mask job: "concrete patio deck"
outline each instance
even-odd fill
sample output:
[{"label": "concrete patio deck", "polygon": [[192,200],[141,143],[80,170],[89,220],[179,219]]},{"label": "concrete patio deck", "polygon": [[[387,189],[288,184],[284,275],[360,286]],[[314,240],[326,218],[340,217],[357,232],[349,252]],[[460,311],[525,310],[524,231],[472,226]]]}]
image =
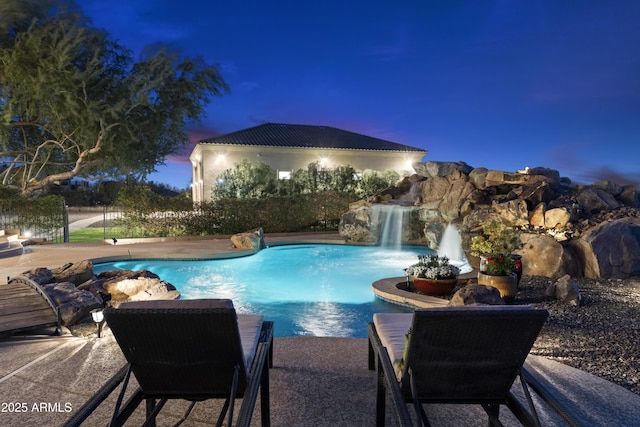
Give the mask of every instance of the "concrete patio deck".
[{"label": "concrete patio deck", "polygon": [[[0,426],[60,425],[121,367],[124,359],[107,327],[103,337],[80,338],[69,335],[57,336],[39,335],[17,336],[0,342]],[[367,339],[292,337],[274,339],[274,366],[271,372],[271,425],[276,426],[374,426],[376,373],[367,369]],[[68,263],[88,259],[145,258],[206,258],[234,252],[227,238],[189,240],[167,239],[163,241],[132,244],[72,244],[29,246],[20,257],[0,259],[0,289],[7,278],[37,267],[55,268]],[[584,426],[640,426],[640,396],[611,383],[586,373],[540,357],[530,356],[527,363],[555,384],[565,397],[590,415],[584,419]],[[428,412],[433,426],[485,426],[487,422],[483,410],[477,406],[429,405]],[[201,426],[216,411],[217,403],[201,402],[183,426]],[[566,425],[547,405],[534,395],[534,399],[544,426]],[[179,402],[166,407],[158,425],[171,425],[179,419],[185,406]],[[290,240],[333,241],[337,235],[267,236],[267,242]],[[107,423],[112,405],[106,404],[85,425],[103,425]],[[518,425],[508,410],[503,410],[500,417],[507,426]],[[394,426],[391,408],[387,408],[387,425]],[[256,411],[252,425],[260,425],[260,413]],[[513,390],[522,395],[517,383]]]}]

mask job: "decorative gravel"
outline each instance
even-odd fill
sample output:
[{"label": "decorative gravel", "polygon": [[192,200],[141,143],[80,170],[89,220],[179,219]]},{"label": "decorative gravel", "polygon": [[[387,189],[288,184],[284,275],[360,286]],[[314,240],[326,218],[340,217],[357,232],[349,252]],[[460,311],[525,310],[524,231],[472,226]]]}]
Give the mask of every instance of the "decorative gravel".
[{"label": "decorative gravel", "polygon": [[640,395],[640,279],[609,280],[576,279],[582,299],[579,306],[571,306],[546,296],[546,289],[553,281],[545,277],[536,277],[524,276],[520,283],[516,304],[528,304],[547,309],[550,315],[531,353],[549,358],[606,379]]}]

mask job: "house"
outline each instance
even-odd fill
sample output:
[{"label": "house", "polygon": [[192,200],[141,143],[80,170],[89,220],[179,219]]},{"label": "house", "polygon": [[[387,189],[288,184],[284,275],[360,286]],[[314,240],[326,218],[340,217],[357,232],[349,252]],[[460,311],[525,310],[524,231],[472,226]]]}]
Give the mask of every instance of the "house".
[{"label": "house", "polygon": [[323,166],[330,168],[349,165],[359,172],[366,169],[380,171],[394,170],[403,176],[413,173],[412,163],[420,161],[427,154],[426,150],[327,126],[268,123],[220,136],[203,140],[196,145],[190,156],[192,164],[192,195],[195,202],[209,200],[218,177],[224,170],[231,169],[243,159],[265,163],[275,170],[279,179],[288,179],[293,171],[306,168],[310,163],[318,162]]}]

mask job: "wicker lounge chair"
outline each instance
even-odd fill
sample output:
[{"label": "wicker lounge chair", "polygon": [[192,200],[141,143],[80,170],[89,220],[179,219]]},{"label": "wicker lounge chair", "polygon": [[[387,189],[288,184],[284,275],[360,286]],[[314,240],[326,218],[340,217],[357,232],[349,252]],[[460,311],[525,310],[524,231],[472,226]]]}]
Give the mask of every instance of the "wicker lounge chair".
[{"label": "wicker lounge chair", "polygon": [[[387,388],[393,405],[398,425],[429,424],[423,403],[481,404],[488,415],[490,425],[501,425],[499,418],[500,404],[505,404],[523,425],[538,425],[538,418],[525,382],[521,379],[529,410],[513,396],[510,390],[528,354],[548,315],[548,311],[534,309],[528,306],[469,306],[421,309],[417,310],[412,314],[375,314],[373,322],[369,324],[369,368],[378,370],[376,412],[376,425],[384,425]],[[412,402],[416,412],[415,421],[411,417],[407,404]]]},{"label": "wicker lounge chair", "polygon": [[[196,402],[208,399],[226,399],[216,423],[222,426],[228,413],[228,426],[233,425],[234,398],[243,398],[235,425],[246,426],[250,424],[260,387],[261,393],[261,418],[263,427],[270,425],[269,392],[269,369],[272,363],[273,322],[262,321],[262,315],[237,315],[231,300],[195,300],[152,301],[124,303],[117,309],[105,309],[105,318],[127,360],[128,364],[68,421],[66,425],[80,425],[120,383],[124,382],[113,413],[112,425],[122,425],[142,401],[146,400],[147,421],[152,425],[167,399],[185,399],[193,402],[182,420],[187,417]],[[131,372],[135,377],[140,387],[125,403],[121,404]]]}]

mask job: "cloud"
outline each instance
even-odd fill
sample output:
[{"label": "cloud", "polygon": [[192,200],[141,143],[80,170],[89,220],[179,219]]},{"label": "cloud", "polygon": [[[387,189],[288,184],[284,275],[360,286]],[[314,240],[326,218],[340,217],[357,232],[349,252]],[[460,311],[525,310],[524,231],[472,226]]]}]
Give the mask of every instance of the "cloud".
[{"label": "cloud", "polygon": [[640,173],[627,173],[613,169],[608,166],[601,166],[601,167],[583,172],[582,176],[586,183],[590,183],[602,181],[610,181],[620,185],[633,185],[640,186]]},{"label": "cloud", "polygon": [[584,157],[584,154],[594,150],[589,145],[581,142],[559,144],[549,148],[550,167],[557,169],[562,176],[567,176],[571,178],[573,182],[580,184],[590,184],[601,181],[610,181],[622,185],[626,185],[631,184],[640,186],[640,173],[624,171],[622,168],[615,168],[608,165],[601,165],[595,164]]}]

